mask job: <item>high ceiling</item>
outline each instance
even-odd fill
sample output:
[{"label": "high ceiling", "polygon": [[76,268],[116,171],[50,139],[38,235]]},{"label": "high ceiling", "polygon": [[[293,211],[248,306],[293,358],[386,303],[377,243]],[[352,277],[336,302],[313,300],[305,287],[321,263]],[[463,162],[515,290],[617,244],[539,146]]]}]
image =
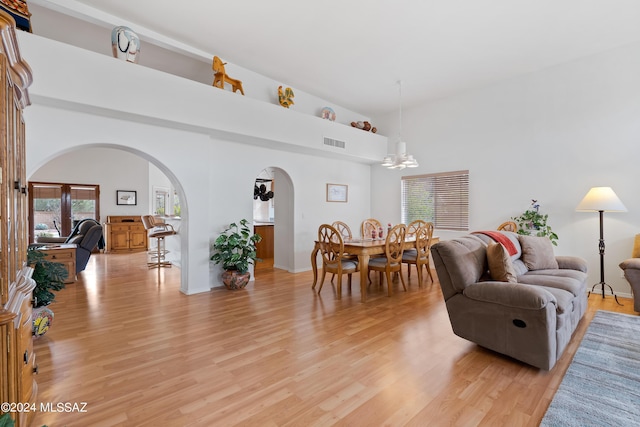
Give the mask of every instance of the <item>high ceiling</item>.
[{"label": "high ceiling", "polygon": [[159,33],[208,56],[218,55],[228,61],[365,115],[374,116],[397,108],[399,100],[397,80],[402,80],[403,107],[447,96],[635,42],[640,41],[640,0],[332,0],[316,1],[292,0],[198,0],[185,2],[161,0],[32,0],[37,4],[74,14],[90,21],[112,21],[113,26],[128,22],[141,35]]}]

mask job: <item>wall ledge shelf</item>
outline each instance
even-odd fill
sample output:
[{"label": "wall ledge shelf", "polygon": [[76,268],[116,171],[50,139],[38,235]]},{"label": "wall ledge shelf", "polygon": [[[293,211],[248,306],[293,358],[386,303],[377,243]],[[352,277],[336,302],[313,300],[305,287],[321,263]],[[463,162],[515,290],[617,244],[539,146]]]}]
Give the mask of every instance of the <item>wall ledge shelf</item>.
[{"label": "wall ledge shelf", "polygon": [[[37,76],[30,90],[32,103],[144,123],[207,134],[212,138],[323,157],[343,159],[366,164],[377,164],[387,154],[387,137],[372,133],[266,102],[254,99],[150,68],[130,63],[29,33],[20,32],[19,41],[24,54],[30,58],[30,64]],[[344,148],[324,144],[326,138],[345,142]],[[99,75],[100,85],[95,84]]]}]

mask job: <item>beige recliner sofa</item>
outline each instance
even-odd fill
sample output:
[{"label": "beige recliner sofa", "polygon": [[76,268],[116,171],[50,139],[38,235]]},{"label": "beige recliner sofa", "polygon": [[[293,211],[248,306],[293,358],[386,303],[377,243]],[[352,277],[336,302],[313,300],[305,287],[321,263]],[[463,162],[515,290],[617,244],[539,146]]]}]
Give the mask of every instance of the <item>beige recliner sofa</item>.
[{"label": "beige recliner sofa", "polygon": [[640,234],[636,234],[631,257],[618,265],[623,271],[625,277],[631,286],[634,300],[634,309],[636,312],[640,312]]},{"label": "beige recliner sofa", "polygon": [[[520,236],[514,232],[493,231],[491,236],[484,234],[472,234],[446,241],[442,241],[432,246],[432,255],[454,333],[481,346],[509,356],[541,369],[550,370],[561,355],[587,308],[587,263],[583,258],[553,255],[553,248],[549,239],[527,236]],[[505,264],[512,273],[506,282],[492,279],[493,269],[489,269],[487,249],[501,247],[510,246],[511,253],[504,252]],[[505,243],[496,246],[495,238]]]}]

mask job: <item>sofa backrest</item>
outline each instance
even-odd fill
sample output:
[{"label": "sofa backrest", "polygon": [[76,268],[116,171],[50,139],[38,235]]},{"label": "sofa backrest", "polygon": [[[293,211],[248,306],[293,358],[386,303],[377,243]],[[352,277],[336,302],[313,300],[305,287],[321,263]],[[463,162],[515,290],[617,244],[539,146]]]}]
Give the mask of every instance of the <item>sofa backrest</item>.
[{"label": "sofa backrest", "polygon": [[431,247],[431,253],[434,262],[445,301],[457,293],[461,293],[468,285],[478,282],[488,269],[486,257],[486,243],[476,235],[466,235],[461,237],[450,240],[438,242]]}]

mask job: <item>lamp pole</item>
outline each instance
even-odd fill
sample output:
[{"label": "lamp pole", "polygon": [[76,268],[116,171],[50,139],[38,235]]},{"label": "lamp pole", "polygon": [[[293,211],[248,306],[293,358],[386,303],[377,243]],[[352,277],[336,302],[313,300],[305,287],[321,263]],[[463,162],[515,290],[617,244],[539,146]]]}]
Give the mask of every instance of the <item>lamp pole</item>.
[{"label": "lamp pole", "polygon": [[604,264],[605,246],[603,226],[603,218],[604,212],[603,210],[599,210],[600,231],[599,240],[600,271],[600,282],[594,285],[590,293],[593,292],[596,286],[600,285],[602,289],[602,297],[605,298],[605,285],[609,288],[616,301],[619,305],[622,305],[618,300],[617,296],[614,292],[612,287],[605,282],[604,269]]}]

